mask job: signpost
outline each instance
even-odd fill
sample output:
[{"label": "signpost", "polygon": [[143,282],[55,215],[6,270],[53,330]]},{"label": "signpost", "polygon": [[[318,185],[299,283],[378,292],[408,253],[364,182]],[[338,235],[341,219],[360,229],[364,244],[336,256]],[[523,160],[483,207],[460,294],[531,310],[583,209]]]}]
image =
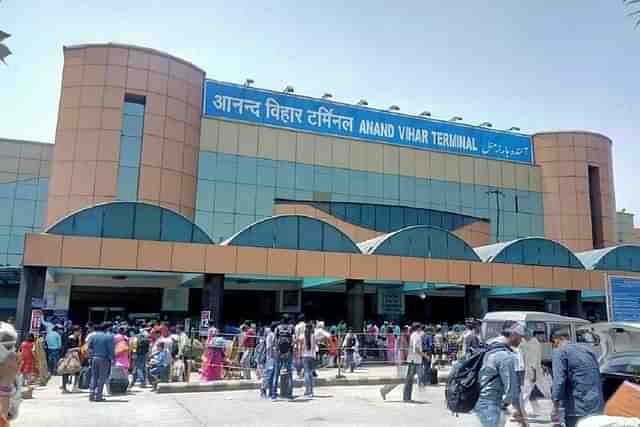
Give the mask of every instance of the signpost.
[{"label": "signpost", "polygon": [[31,315],[30,332],[34,334],[34,335],[38,335],[42,324],[43,317],[43,313],[41,309],[33,309]]},{"label": "signpost", "polygon": [[606,298],[609,321],[640,321],[640,277],[607,276],[607,287]]},{"label": "signpost", "polygon": [[211,311],[207,310],[203,310],[201,313],[200,324],[200,336],[204,336],[208,335],[208,330],[210,326],[211,316]]}]

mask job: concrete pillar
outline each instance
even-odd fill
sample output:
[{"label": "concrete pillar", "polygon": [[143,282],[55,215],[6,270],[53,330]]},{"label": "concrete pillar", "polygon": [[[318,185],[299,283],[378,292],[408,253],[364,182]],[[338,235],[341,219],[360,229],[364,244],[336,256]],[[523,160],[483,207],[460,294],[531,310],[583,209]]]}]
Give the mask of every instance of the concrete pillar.
[{"label": "concrete pillar", "polygon": [[566,307],[568,316],[573,317],[577,317],[581,318],[584,317],[580,290],[566,290]]},{"label": "concrete pillar", "polygon": [[482,299],[481,290],[480,286],[472,285],[465,285],[464,307],[465,313],[465,318],[471,318],[480,319],[484,317],[484,305]]},{"label": "concrete pillar", "polygon": [[224,274],[205,274],[204,279],[202,295],[202,310],[209,310],[211,313],[210,325],[218,327],[219,329],[223,327],[223,311],[224,289]]},{"label": "concrete pillar", "polygon": [[22,270],[17,303],[16,328],[20,338],[24,338],[29,332],[30,328],[32,305],[32,298],[44,299],[44,294],[47,268],[38,266],[24,266]]},{"label": "concrete pillar", "polygon": [[364,282],[361,280],[357,280],[347,279],[346,282],[347,306],[347,324],[354,329],[354,332],[358,332],[362,329],[364,320],[365,297],[364,292]]}]

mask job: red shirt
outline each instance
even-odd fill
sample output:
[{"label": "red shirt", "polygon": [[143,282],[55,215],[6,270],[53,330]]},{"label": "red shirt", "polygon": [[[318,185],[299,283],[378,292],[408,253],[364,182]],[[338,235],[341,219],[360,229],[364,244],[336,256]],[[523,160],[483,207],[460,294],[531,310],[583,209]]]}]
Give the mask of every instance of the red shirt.
[{"label": "red shirt", "polygon": [[246,330],[245,334],[244,347],[248,349],[250,349],[255,348],[256,344],[256,335],[255,331],[251,328],[250,328]]}]

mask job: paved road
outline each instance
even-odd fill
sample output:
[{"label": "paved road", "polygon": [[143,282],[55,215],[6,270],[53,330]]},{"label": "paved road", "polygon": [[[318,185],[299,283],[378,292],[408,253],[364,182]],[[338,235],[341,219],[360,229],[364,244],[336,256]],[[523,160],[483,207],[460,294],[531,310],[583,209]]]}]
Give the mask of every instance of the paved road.
[{"label": "paved road", "polygon": [[[232,392],[159,395],[146,390],[135,389],[127,396],[109,398],[111,402],[101,403],[90,403],[86,394],[62,395],[52,386],[36,391],[36,399],[25,401],[22,406],[20,416],[12,427],[70,427],[83,426],[108,427],[151,426],[155,427],[248,426],[373,426],[411,426],[450,427],[479,425],[472,415],[453,416],[446,410],[443,400],[443,386],[429,387],[421,391],[416,388],[414,395],[415,403],[405,403],[401,401],[402,391],[400,386],[389,394],[386,401],[381,400],[377,387],[370,386],[352,387],[327,387],[317,389],[317,397],[310,400],[299,397],[292,401],[266,401],[259,398],[256,391],[236,391]],[[536,419],[536,424],[548,424],[548,419]]]}]

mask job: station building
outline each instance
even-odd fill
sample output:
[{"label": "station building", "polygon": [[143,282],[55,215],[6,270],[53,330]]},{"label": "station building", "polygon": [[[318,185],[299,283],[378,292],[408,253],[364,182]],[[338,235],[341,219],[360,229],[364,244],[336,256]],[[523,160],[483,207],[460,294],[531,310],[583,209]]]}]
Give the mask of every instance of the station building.
[{"label": "station building", "polygon": [[624,213],[616,213],[610,138],[590,131],[541,132],[529,135],[390,111],[300,95],[213,80],[202,69],[182,59],[152,49],[109,43],[65,47],[55,144],[0,140],[0,263],[5,292],[1,308],[9,311],[16,306],[19,326],[27,325],[33,306],[80,322],[120,317],[197,318],[202,310],[209,310],[215,323],[270,320],[284,312],[301,312],[330,321],[345,319],[356,326],[366,319],[407,319],[456,322],[495,309],[534,309],[597,318],[605,317],[604,291],[607,274],[630,275],[640,272],[640,248],[633,245],[636,234]]}]

